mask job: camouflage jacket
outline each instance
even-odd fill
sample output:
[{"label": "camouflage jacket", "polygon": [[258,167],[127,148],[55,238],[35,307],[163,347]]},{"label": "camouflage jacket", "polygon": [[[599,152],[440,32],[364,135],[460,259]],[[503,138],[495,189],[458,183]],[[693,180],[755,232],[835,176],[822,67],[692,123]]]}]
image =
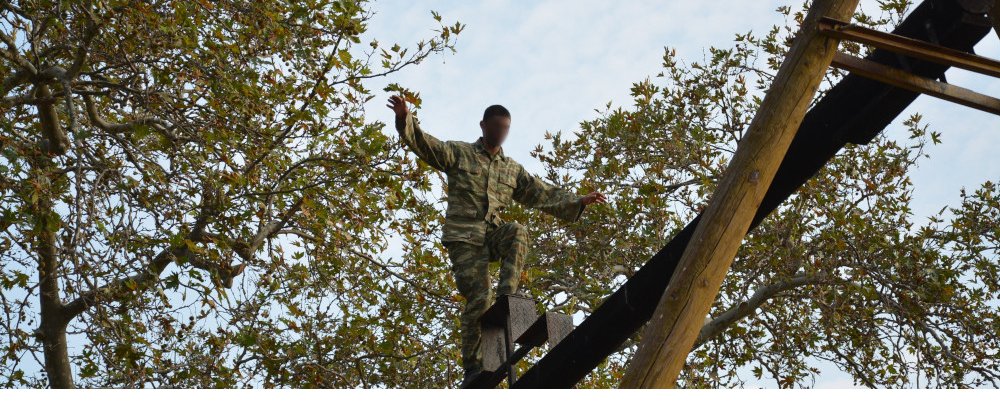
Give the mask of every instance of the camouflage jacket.
[{"label": "camouflage jacket", "polygon": [[462,241],[483,246],[488,221],[498,225],[502,223],[500,214],[513,200],[527,207],[537,209],[566,221],[577,221],[585,208],[580,196],[548,183],[526,171],[520,164],[505,155],[502,148],[493,156],[486,150],[482,137],[472,143],[463,141],[442,141],[421,129],[417,117],[409,111],[404,120],[397,119],[396,126],[404,143],[421,159],[433,168],[446,173],[447,177],[447,209],[441,242]]}]

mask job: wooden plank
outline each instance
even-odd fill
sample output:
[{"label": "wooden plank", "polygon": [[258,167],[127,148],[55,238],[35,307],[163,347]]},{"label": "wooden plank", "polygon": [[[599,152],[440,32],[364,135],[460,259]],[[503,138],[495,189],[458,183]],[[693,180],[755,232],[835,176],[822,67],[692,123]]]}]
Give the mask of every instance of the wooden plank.
[{"label": "wooden plank", "polygon": [[746,133],[739,143],[737,150],[691,239],[691,244],[686,248],[649,324],[644,331],[638,350],[621,383],[621,388],[669,388],[673,387],[723,281],[784,156],[837,49],[839,39],[819,34],[817,26],[822,15],[845,20],[851,18],[859,0],[814,0],[792,45]]},{"label": "wooden plank", "polygon": [[480,318],[480,323],[484,326],[494,326],[502,328],[507,325],[507,320],[510,319],[510,326],[513,338],[516,339],[529,327],[533,324],[539,315],[536,309],[536,300],[516,294],[498,294],[495,298],[494,304],[487,309]]},{"label": "wooden plank", "polygon": [[547,342],[552,347],[564,338],[573,328],[572,316],[552,311],[548,311],[538,317],[534,323],[515,340],[518,344],[534,346],[540,346]]},{"label": "wooden plank", "polygon": [[1000,78],[1000,61],[970,53],[963,52],[928,42],[883,32],[851,24],[836,19],[825,17],[819,22],[819,31],[824,34],[844,40],[853,41],[937,63],[965,69],[994,77]]},{"label": "wooden plank", "polygon": [[994,28],[996,34],[1000,37],[1000,0],[993,0],[993,3],[988,13],[988,16]]},{"label": "wooden plank", "polygon": [[914,75],[907,72],[846,54],[837,52],[831,65],[837,68],[845,69],[853,73],[898,87],[922,93],[969,107],[995,114],[1000,115],[1000,99],[995,98],[958,86]]},{"label": "wooden plank", "polygon": [[[538,316],[533,299],[518,294],[498,294],[493,305],[488,308],[479,319],[481,330],[481,348],[484,372],[490,372],[490,376],[484,376],[473,383],[479,387],[495,387],[499,382],[499,377],[494,375],[502,373],[507,375],[509,384],[513,384],[516,379],[516,373],[513,366],[518,360],[510,358],[514,356],[514,340],[521,336],[532,324]],[[495,380],[496,384],[488,385]]]},{"label": "wooden plank", "polygon": [[[512,388],[572,388],[609,356],[621,350],[622,346],[651,318],[659,299],[670,280],[680,258],[701,218],[699,214],[644,263],[634,275],[604,300],[569,334],[519,377]],[[867,143],[911,104],[920,94],[849,73],[828,91],[806,115],[751,225],[755,227],[829,161],[847,143]],[[992,28],[978,23],[975,14],[961,3],[950,0],[924,0],[913,9],[892,32],[896,34],[930,41],[926,26],[935,27],[938,42],[945,46],[961,50],[969,50],[984,37],[992,32]],[[876,50],[865,59],[900,68],[904,68],[924,77],[938,78],[950,67],[921,60],[914,60],[906,67],[902,66],[896,54],[883,50]]]},{"label": "wooden plank", "polygon": [[497,372],[502,370],[501,365],[506,361],[506,351],[505,332],[503,326],[483,325],[481,328],[480,349],[481,353],[483,370],[491,372]]}]

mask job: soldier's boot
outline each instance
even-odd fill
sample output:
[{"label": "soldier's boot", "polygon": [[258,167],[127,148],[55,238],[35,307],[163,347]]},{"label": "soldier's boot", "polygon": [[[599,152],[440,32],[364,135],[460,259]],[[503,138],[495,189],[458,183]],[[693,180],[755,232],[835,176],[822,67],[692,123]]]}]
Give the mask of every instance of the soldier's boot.
[{"label": "soldier's boot", "polygon": [[481,374],[482,370],[481,368],[476,368],[472,369],[466,369],[463,380],[459,388],[468,388],[477,377]]}]

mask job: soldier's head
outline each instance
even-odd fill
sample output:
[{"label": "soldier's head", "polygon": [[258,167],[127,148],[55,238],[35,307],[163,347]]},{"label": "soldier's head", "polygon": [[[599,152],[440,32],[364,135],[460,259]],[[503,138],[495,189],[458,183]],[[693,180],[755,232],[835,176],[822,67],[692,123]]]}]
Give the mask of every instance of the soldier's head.
[{"label": "soldier's head", "polygon": [[483,115],[483,119],[480,123],[483,137],[491,146],[500,146],[504,141],[509,131],[511,119],[509,111],[501,105],[494,104],[486,108]]}]

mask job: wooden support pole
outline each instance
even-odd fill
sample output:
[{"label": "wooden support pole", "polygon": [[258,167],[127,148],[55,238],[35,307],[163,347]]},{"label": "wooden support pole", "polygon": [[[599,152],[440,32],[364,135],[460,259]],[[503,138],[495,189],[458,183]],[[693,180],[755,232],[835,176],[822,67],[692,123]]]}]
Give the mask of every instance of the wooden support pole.
[{"label": "wooden support pole", "polygon": [[639,348],[621,382],[621,388],[669,388],[673,387],[725,276],[784,155],[837,49],[840,40],[821,35],[817,31],[818,20],[824,16],[850,21],[859,0],[814,0],[790,49],[747,132],[739,143],[736,152],[678,264],[674,274],[643,333]]}]

